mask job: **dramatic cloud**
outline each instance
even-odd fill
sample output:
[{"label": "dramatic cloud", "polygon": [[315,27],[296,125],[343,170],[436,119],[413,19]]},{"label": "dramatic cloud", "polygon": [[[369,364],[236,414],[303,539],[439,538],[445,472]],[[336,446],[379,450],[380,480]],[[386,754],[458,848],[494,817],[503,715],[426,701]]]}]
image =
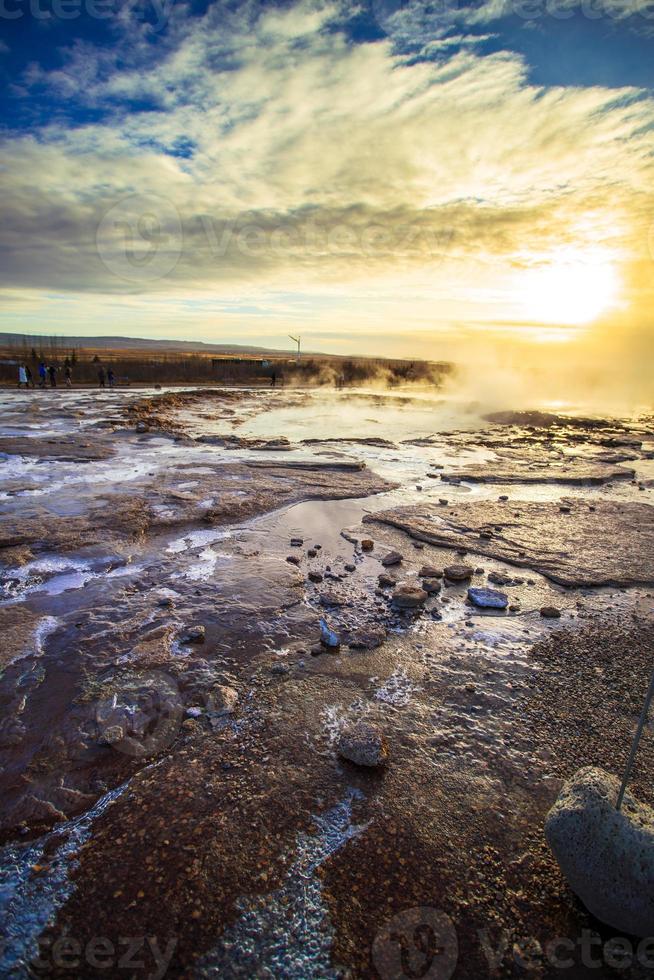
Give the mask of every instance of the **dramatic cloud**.
[{"label": "dramatic cloud", "polygon": [[[30,63],[15,82],[16,97],[52,103],[51,120],[5,133],[2,143],[3,222],[0,231],[0,285],[5,289],[5,328],[46,327],[67,319],[73,332],[98,330],[98,316],[122,322],[125,332],[182,330],[204,339],[229,329],[230,338],[285,334],[285,323],[301,318],[315,334],[340,336],[394,334],[393,352],[419,334],[552,330],[559,306],[540,312],[522,297],[524,277],[536,269],[552,270],[551,284],[567,283],[566,270],[579,271],[580,288],[587,290],[609,265],[621,282],[621,315],[638,319],[650,297],[647,277],[630,272],[639,263],[647,265],[654,168],[651,152],[654,103],[650,92],[630,87],[535,86],[523,57],[509,50],[478,51],[487,34],[451,33],[444,22],[417,51],[398,43],[398,34],[354,40],[350,22],[340,6],[304,3],[281,9],[213,4],[201,18],[171,6],[165,30],[128,20],[117,25],[114,45],[79,40],[63,50],[57,67]],[[467,32],[504,15],[495,0],[456,15]],[[418,8],[382,6],[374,7],[380,24],[418,24]],[[582,301],[568,327],[576,331],[586,309]]]}]

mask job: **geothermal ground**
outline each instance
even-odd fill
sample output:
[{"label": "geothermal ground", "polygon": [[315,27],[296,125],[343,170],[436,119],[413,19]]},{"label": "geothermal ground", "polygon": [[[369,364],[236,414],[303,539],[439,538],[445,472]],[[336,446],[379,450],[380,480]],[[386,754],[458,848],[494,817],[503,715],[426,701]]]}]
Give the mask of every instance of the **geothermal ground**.
[{"label": "geothermal ground", "polygon": [[[485,418],[430,393],[212,390],[164,392],[0,392],[0,835],[0,975],[73,977],[462,978],[562,975],[552,944],[562,936],[575,943],[566,976],[650,976],[641,965],[615,967],[601,957],[611,932],[591,919],[569,890],[543,839],[543,822],[565,778],[589,763],[621,775],[654,662],[654,420],[502,413]],[[340,733],[358,721],[368,724],[389,752],[385,766],[368,769],[341,757]],[[646,728],[631,787],[644,802],[654,803],[654,738]],[[501,591],[507,608],[477,608],[468,598],[468,587]]]}]

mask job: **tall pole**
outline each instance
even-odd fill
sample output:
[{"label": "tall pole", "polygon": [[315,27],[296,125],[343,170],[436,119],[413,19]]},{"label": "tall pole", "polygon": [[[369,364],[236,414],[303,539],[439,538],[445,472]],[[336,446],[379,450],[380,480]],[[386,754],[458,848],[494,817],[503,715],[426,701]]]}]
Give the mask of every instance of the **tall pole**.
[{"label": "tall pole", "polygon": [[626,788],[631,772],[638,747],[647,718],[649,710],[654,694],[654,671],[651,677],[649,686],[634,738],[632,744],[630,752],[616,804],[616,808],[619,812],[621,808]]},{"label": "tall pole", "polygon": [[294,341],[297,345],[297,353],[296,360],[299,361],[301,353],[300,349],[301,345],[301,338],[299,335],[296,337],[292,335],[288,335],[290,339]]}]

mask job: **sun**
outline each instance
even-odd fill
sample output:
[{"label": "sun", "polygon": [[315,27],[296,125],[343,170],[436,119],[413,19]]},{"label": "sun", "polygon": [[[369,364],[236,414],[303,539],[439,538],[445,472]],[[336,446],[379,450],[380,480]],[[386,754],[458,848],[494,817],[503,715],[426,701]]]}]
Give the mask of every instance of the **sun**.
[{"label": "sun", "polygon": [[614,262],[596,257],[566,256],[551,261],[522,273],[518,285],[518,303],[525,318],[531,321],[561,325],[580,326],[590,323],[619,303],[619,281]]}]

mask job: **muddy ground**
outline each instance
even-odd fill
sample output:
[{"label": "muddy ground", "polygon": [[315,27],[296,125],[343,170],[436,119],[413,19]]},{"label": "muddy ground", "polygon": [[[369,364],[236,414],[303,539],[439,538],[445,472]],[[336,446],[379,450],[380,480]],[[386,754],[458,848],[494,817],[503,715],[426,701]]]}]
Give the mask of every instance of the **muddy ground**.
[{"label": "muddy ground", "polygon": [[[650,976],[648,963],[614,964],[604,945],[613,931],[591,920],[565,884],[543,839],[543,821],[564,779],[585,764],[621,773],[653,665],[653,421],[504,413],[487,420],[431,394],[212,391],[12,393],[1,395],[0,470],[0,690],[1,976],[337,977]],[[341,759],[336,742],[345,724],[362,719],[377,726],[389,743],[389,764],[377,771]],[[653,805],[654,742],[648,725],[633,777],[633,791]],[[467,587],[492,587],[507,594],[507,610],[476,609],[467,598]],[[337,650],[320,644],[320,618],[341,640]],[[400,586],[410,586],[417,605],[402,609]],[[562,936],[575,944],[570,962],[559,955]],[[445,570],[467,564],[466,578],[456,581]]]}]

